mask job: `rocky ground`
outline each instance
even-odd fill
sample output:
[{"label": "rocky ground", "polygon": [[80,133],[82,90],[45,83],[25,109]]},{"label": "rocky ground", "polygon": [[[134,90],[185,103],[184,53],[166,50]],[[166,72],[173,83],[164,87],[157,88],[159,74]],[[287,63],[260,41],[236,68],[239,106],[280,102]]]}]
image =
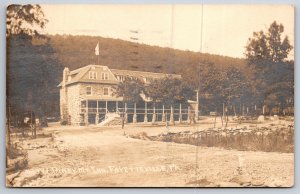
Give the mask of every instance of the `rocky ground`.
[{"label": "rocky ground", "polygon": [[[153,141],[145,139],[135,139],[130,136],[142,133],[149,135],[156,135],[169,132],[194,131],[212,127],[212,123],[203,121],[202,125],[191,126],[187,125],[165,126],[137,125],[127,125],[124,130],[119,127],[98,127],[94,126],[80,127],[60,126],[56,124],[42,130],[44,136],[36,139],[29,139],[19,142],[19,146],[27,152],[28,166],[20,171],[7,173],[7,185],[15,187],[245,187],[289,187],[294,185],[294,153],[251,151],[241,151],[212,147],[202,147],[193,145],[170,142]],[[278,121],[261,122],[258,127],[279,125]],[[243,124],[242,128],[251,124]],[[231,127],[237,126],[232,122]]]}]

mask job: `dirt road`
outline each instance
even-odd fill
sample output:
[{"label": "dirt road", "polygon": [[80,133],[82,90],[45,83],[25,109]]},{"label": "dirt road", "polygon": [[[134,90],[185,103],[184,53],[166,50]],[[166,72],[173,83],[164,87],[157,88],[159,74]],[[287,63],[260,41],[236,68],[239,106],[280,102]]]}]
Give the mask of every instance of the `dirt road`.
[{"label": "dirt road", "polygon": [[[208,187],[223,186],[227,187],[250,186],[277,186],[288,187],[293,185],[294,179],[294,154],[290,153],[261,152],[241,151],[202,147],[198,147],[191,145],[133,139],[124,134],[123,130],[118,127],[80,127],[54,126],[44,129],[44,133],[53,133],[52,137],[34,139],[22,142],[22,147],[28,150],[28,168],[20,173],[14,180],[14,186],[53,187]],[[139,132],[139,127],[126,127],[126,134]],[[188,131],[188,127],[182,129]]]}]

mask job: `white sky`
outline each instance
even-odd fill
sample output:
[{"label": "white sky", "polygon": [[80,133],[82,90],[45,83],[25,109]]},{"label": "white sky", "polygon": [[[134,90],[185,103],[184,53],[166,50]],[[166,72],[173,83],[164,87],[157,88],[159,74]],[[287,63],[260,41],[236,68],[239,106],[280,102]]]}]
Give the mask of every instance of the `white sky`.
[{"label": "white sky", "polygon": [[[170,47],[183,50],[200,51],[207,53],[236,57],[245,57],[243,55],[247,41],[254,31],[266,30],[274,20],[284,25],[285,29],[285,35],[288,35],[293,46],[294,44],[294,7],[285,5],[202,5],[191,4],[183,5],[174,5],[172,10],[172,5],[91,5],[86,4],[84,5],[41,5],[46,17],[49,21],[44,31],[45,33],[56,34],[89,35],[123,39],[124,40],[131,40],[130,37],[138,37],[140,43],[165,47]],[[129,30],[138,30],[139,34],[134,34]],[[201,26],[201,19],[203,15],[203,22]],[[292,52],[290,58],[295,57]]]}]

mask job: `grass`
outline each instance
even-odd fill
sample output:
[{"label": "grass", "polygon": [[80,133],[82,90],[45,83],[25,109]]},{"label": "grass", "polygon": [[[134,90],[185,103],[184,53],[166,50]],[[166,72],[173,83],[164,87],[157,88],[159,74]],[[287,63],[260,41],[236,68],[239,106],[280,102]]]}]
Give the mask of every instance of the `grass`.
[{"label": "grass", "polygon": [[7,173],[12,173],[25,169],[28,165],[28,155],[26,151],[18,149],[19,148],[12,146],[8,146],[6,150],[8,163],[7,166]]}]

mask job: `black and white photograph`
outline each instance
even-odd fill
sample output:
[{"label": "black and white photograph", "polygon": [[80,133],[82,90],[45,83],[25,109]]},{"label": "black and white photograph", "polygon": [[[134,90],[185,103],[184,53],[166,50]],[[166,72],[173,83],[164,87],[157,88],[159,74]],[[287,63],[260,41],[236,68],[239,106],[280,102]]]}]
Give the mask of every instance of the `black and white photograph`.
[{"label": "black and white photograph", "polygon": [[117,4],[9,4],[6,13],[6,187],[77,187],[122,188],[126,187],[157,188],[258,187],[294,187],[294,6],[285,4]]}]

